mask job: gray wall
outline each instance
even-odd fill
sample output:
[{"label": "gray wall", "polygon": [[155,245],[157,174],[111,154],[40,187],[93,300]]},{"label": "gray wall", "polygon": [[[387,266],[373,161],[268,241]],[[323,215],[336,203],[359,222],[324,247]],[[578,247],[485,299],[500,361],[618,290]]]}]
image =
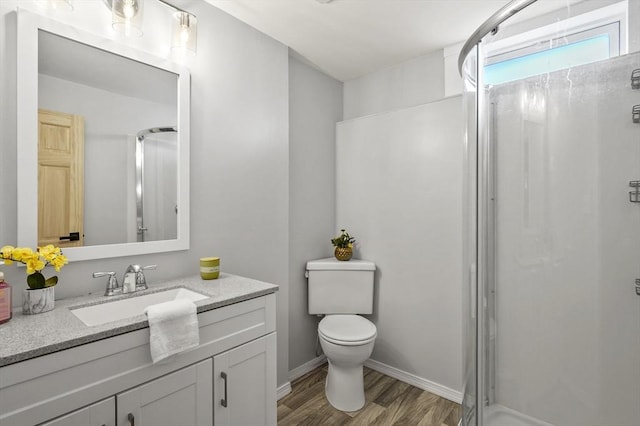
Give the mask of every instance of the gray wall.
[{"label": "gray wall", "polygon": [[335,216],[335,151],[336,123],[342,119],[342,84],[292,57],[289,63],[290,151],[290,202],[289,225],[290,247],[289,282],[289,369],[292,370],[315,358],[317,318],[307,313],[307,281],[304,277],[305,265],[308,260],[332,256],[330,238],[336,233]]},{"label": "gray wall", "polygon": [[440,50],[433,53],[415,58],[370,74],[345,82],[344,87],[344,119],[346,120],[357,117],[419,105],[438,100],[445,96],[444,52]]}]

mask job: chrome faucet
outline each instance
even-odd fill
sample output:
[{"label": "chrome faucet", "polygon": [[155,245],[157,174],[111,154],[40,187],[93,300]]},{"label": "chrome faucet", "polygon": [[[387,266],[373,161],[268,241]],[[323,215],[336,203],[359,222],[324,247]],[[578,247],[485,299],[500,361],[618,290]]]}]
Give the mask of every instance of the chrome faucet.
[{"label": "chrome faucet", "polygon": [[119,284],[117,280],[115,272],[93,272],[93,278],[97,278],[109,275],[105,292],[105,296],[111,296],[121,294],[123,290]]},{"label": "chrome faucet", "polygon": [[122,293],[126,293],[149,289],[148,288],[143,270],[155,270],[157,267],[157,265],[150,265],[142,267],[136,264],[133,264],[128,266],[126,270],[123,279]]}]

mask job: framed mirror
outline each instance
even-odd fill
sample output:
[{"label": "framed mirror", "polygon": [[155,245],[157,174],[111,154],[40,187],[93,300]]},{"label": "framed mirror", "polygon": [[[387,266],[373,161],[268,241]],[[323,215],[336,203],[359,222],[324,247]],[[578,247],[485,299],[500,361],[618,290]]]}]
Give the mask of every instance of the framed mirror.
[{"label": "framed mirror", "polygon": [[50,244],[60,246],[71,261],[123,256],[189,249],[189,103],[190,77],[185,69],[175,64],[32,13],[20,11],[18,15],[17,84],[18,134],[18,245],[32,247]]}]

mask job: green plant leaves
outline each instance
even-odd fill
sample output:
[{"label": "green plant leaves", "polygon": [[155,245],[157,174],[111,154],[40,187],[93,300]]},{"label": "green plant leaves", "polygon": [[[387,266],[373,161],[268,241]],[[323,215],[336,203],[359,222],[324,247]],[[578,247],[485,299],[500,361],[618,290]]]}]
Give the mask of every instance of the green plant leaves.
[{"label": "green plant leaves", "polygon": [[45,280],[45,287],[49,287],[54,286],[58,283],[58,278],[57,276],[53,276]]},{"label": "green plant leaves", "polygon": [[42,273],[38,272],[34,272],[33,274],[27,276],[27,283],[30,289],[39,289],[47,287],[51,287],[56,285],[58,281],[58,276],[53,276],[47,279],[45,279]]},{"label": "green plant leaves", "polygon": [[27,283],[29,287],[29,288],[34,289],[44,288],[46,284],[45,285],[46,281],[43,275],[39,272],[35,272],[32,274],[27,276]]},{"label": "green plant leaves", "polygon": [[342,248],[349,247],[349,245],[354,243],[356,240],[354,237],[350,236],[348,232],[347,233],[345,229],[341,229],[342,234],[332,239],[331,240],[331,241],[334,246]]}]

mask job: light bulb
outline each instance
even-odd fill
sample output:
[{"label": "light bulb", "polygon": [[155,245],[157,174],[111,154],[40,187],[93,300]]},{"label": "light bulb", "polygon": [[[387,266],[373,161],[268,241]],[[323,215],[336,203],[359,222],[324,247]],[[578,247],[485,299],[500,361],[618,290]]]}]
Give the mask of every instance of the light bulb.
[{"label": "light bulb", "polygon": [[138,36],[142,36],[142,24],[144,0],[111,0],[112,4],[112,27],[123,34],[128,37],[133,35]]},{"label": "light bulb", "polygon": [[190,21],[189,14],[183,12],[179,15],[180,27],[180,38],[182,45],[186,45],[189,39],[191,30],[190,27]]},{"label": "light bulb", "polygon": [[128,20],[135,16],[136,12],[134,5],[134,0],[124,0],[123,9],[123,13],[124,17]]},{"label": "light bulb", "polygon": [[190,32],[188,28],[182,28],[181,32],[180,37],[182,44],[187,44],[188,41],[190,37]]}]

